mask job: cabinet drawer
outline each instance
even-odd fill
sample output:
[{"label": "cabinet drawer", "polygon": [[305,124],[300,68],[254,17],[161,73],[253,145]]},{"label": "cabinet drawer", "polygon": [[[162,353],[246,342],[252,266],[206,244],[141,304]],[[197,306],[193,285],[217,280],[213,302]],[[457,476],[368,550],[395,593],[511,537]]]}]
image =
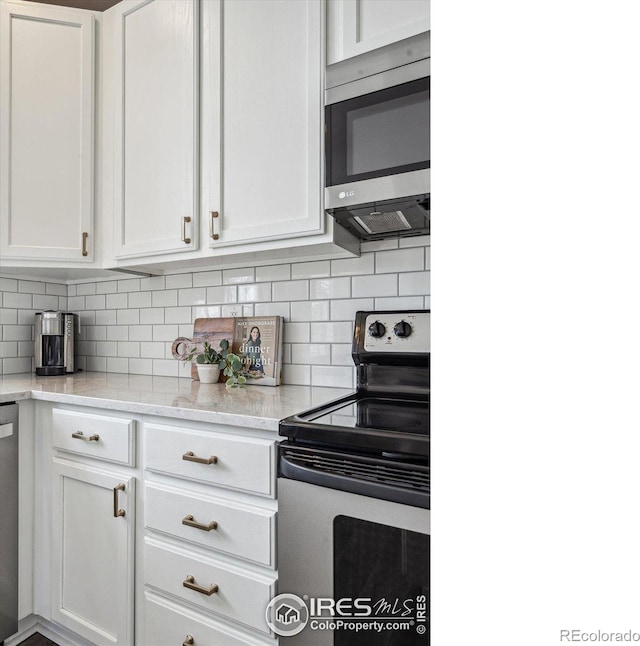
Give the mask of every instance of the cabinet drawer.
[{"label": "cabinet drawer", "polygon": [[[264,633],[271,634],[265,619],[265,609],[275,592],[276,574],[268,576],[202,557],[195,557],[181,549],[165,547],[148,537],[145,542],[145,583],[187,601],[209,611],[248,626]],[[193,576],[192,584],[208,591],[214,584],[218,590],[209,595],[189,588],[184,585]]]},{"label": "cabinet drawer", "polygon": [[213,432],[205,432],[152,424],[145,424],[145,440],[146,468],[153,471],[234,489],[273,497],[275,488],[275,441],[234,436]]},{"label": "cabinet drawer", "polygon": [[145,592],[145,615],[144,644],[156,646],[178,646],[186,641],[189,635],[193,638],[193,646],[211,646],[216,644],[227,646],[261,646],[266,645],[273,646],[276,642],[268,638],[262,639],[242,634],[227,626],[222,626],[209,618],[187,609],[181,607],[167,600],[158,598],[151,593]]},{"label": "cabinet drawer", "polygon": [[110,462],[131,466],[135,466],[135,421],[130,419],[67,410],[53,409],[52,413],[53,421],[53,448],[60,450],[83,455]]},{"label": "cabinet drawer", "polygon": [[[274,566],[275,511],[270,510],[207,496],[196,495],[186,491],[147,483],[145,490],[145,526],[222,552],[267,566]],[[205,527],[193,527],[194,522]]]}]

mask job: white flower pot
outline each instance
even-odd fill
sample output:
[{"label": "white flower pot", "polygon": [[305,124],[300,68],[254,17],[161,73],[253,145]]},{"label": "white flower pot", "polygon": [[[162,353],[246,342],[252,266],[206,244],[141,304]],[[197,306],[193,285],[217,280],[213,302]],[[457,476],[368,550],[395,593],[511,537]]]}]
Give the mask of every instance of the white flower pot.
[{"label": "white flower pot", "polygon": [[217,383],[219,379],[220,375],[220,366],[216,364],[197,364],[198,377],[201,383]]}]

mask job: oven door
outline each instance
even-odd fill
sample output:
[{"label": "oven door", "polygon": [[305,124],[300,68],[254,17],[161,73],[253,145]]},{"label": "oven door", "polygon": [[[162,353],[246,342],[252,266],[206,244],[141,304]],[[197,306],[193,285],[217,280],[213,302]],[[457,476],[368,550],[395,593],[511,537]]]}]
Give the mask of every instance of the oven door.
[{"label": "oven door", "polygon": [[[295,636],[280,638],[282,644],[302,646],[409,646],[429,644],[430,512],[424,509],[285,478],[278,478],[278,548],[279,594],[293,593],[306,601],[310,616],[305,628]],[[342,620],[347,628],[336,628],[335,620]],[[375,619],[382,628],[373,628]]]}]

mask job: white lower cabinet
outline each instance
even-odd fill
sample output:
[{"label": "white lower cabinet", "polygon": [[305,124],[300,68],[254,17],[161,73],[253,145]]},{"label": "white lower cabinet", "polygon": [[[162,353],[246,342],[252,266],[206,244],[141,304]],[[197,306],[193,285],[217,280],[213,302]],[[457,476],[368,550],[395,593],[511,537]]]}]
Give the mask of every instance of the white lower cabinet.
[{"label": "white lower cabinet", "polygon": [[145,463],[143,572],[144,602],[143,646],[159,646],[164,643],[201,645],[276,644],[265,618],[266,607],[276,593],[275,550],[275,473],[276,442],[268,433],[260,434],[231,427],[186,423],[178,425],[145,424],[143,430],[143,459]]},{"label": "white lower cabinet", "polygon": [[52,504],[53,517],[52,566],[52,620],[99,646],[119,644],[126,646],[133,644],[133,611],[135,491],[135,479],[125,474],[54,458]]}]

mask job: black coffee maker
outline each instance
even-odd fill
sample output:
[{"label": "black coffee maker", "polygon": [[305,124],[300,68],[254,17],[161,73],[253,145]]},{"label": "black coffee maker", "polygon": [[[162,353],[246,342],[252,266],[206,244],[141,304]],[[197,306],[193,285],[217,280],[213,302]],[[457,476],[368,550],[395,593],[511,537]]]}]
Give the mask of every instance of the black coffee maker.
[{"label": "black coffee maker", "polygon": [[75,344],[76,314],[48,310],[35,314],[35,369],[36,375],[45,376],[63,375],[75,372]]}]

